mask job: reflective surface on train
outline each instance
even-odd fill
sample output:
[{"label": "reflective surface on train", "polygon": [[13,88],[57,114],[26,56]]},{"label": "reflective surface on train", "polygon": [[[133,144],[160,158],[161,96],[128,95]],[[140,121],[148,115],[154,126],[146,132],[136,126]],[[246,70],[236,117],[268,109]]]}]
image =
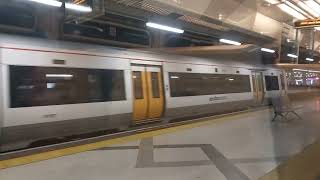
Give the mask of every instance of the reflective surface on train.
[{"label": "reflective surface on train", "polygon": [[[57,46],[55,42],[26,38],[18,38],[6,36],[7,41],[11,40],[15,43],[1,42],[0,52],[1,56],[1,103],[2,109],[1,116],[1,150],[5,151],[28,147],[33,142],[45,139],[115,129],[125,130],[133,125],[157,121],[169,122],[185,118],[206,116],[241,110],[256,106],[267,105],[270,97],[286,92],[285,77],[281,70],[268,67],[262,64],[238,63],[229,58],[221,59],[208,59],[139,51],[133,51],[96,46],[88,47],[92,51],[84,51],[79,48],[82,44],[60,42]],[[259,61],[259,55],[253,57],[252,61]]]}]

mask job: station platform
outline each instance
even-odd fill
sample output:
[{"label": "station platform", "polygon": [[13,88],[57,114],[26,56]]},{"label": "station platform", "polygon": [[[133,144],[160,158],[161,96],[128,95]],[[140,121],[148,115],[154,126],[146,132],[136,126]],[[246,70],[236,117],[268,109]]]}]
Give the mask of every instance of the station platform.
[{"label": "station platform", "polygon": [[294,119],[285,122],[281,120],[272,123],[273,110],[267,107],[252,111],[231,114],[227,116],[211,117],[204,121],[129,136],[83,145],[12,159],[0,161],[0,180],[15,180],[19,179],[30,180],[89,180],[100,180],[104,179],[121,180],[161,180],[165,179],[174,180],[190,180],[194,179],[205,180],[274,180],[293,180],[297,179],[301,180],[316,179],[320,172],[318,163],[320,159],[320,144],[317,140],[320,136],[320,96],[307,100],[302,100],[295,103],[304,107],[296,111],[302,116],[302,120]]}]

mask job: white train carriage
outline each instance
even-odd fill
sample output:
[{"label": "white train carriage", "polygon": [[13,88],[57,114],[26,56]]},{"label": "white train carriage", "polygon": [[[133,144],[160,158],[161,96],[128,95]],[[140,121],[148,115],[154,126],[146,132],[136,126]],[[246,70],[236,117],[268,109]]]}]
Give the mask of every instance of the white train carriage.
[{"label": "white train carriage", "polygon": [[259,62],[261,62],[259,53],[253,53],[250,57],[254,64],[247,61],[235,61],[227,54],[217,59],[200,58],[130,50],[75,43],[53,41],[16,36],[0,35],[0,58],[1,66],[0,73],[1,137],[1,151],[7,151],[26,147],[33,142],[45,139],[101,131],[109,129],[125,129],[134,124],[144,123],[154,121],[173,121],[189,117],[210,115],[220,113],[240,110],[252,106],[264,104],[267,98],[278,95],[286,90],[285,83],[285,78],[281,70],[267,67]]}]

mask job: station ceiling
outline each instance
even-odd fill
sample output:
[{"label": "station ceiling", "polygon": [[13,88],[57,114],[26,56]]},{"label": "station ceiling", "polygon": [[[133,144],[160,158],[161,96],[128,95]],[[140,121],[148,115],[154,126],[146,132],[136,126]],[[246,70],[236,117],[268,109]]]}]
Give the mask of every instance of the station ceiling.
[{"label": "station ceiling", "polygon": [[[182,9],[194,12],[200,15],[209,16],[213,18],[223,20],[221,21],[226,21],[229,19],[233,19],[236,15],[239,19],[243,19],[252,14],[258,12],[278,21],[288,23],[292,23],[293,18],[282,11],[278,8],[263,0],[203,0],[199,1],[191,0],[112,0],[118,3],[127,6],[132,6],[138,8],[146,9],[150,8],[154,10],[163,14],[169,13],[168,9],[163,9],[165,4],[175,8],[171,8],[170,11],[174,11],[178,12]],[[237,23],[235,20],[233,23]]]},{"label": "station ceiling", "polygon": [[[149,21],[161,21],[167,25],[172,25],[178,28],[180,26],[188,32],[215,38],[224,38],[246,43],[250,43],[259,45],[264,44],[269,44],[280,40],[283,29],[282,23],[290,24],[294,19],[283,12],[278,8],[269,4],[264,0],[201,0],[197,1],[193,0],[64,0],[67,2],[80,3],[86,6],[91,6],[93,10],[92,13],[79,13],[70,11],[66,12],[67,18],[64,19],[66,23],[81,24],[90,21],[90,23],[115,23],[122,24],[136,28],[145,29],[145,23]],[[42,14],[47,15],[45,6],[36,5],[24,0],[5,0],[0,2],[0,5],[11,1],[17,4],[27,4],[31,7],[37,7],[34,11],[42,19]]]},{"label": "station ceiling", "polygon": [[[180,24],[186,23],[193,24],[197,26],[206,27],[210,33],[214,33],[209,29],[220,31],[229,32],[231,31],[243,33],[252,37],[269,41],[272,39],[278,39],[278,37],[281,34],[280,23],[284,22],[291,24],[293,18],[282,12],[280,9],[273,6],[269,6],[265,1],[261,0],[203,0],[199,1],[189,0],[102,0],[104,4],[104,9],[106,13],[111,12],[136,18],[146,21],[154,19],[160,20],[162,16],[166,24],[170,25],[170,21],[171,19],[171,24],[185,26]],[[263,14],[263,18],[268,17],[267,21],[261,18]],[[275,28],[271,27],[270,20],[272,24]],[[266,31],[264,26],[269,27]],[[195,28],[190,26],[189,30]]]},{"label": "station ceiling", "polygon": [[[212,29],[222,31],[233,31],[248,34],[253,37],[256,37],[260,39],[280,39],[279,36],[281,35],[282,27],[281,23],[293,25],[293,18],[279,9],[278,7],[271,5],[264,0],[203,0],[199,1],[191,0],[103,0],[105,5],[104,5],[106,12],[115,11],[120,10],[120,14],[126,14],[130,16],[141,17],[148,19],[159,19],[158,16],[166,17],[165,22],[169,19],[172,19],[172,24],[179,25],[176,20],[179,20],[193,24],[203,26]],[[148,15],[142,14],[139,10],[150,12]]]}]

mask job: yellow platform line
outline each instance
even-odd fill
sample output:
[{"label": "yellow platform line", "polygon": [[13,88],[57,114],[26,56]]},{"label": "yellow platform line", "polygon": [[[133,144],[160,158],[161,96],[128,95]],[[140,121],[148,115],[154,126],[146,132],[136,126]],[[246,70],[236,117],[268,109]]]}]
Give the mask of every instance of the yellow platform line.
[{"label": "yellow platform line", "polygon": [[262,177],[257,180],[316,180],[318,179],[315,179],[320,177],[320,140],[317,141],[317,142],[309,146],[303,151],[292,157],[287,161],[285,163],[281,164],[276,168]]},{"label": "yellow platform line", "polygon": [[171,133],[182,130],[185,130],[197,127],[208,125],[216,124],[240,118],[243,118],[246,114],[251,112],[242,112],[240,113],[233,113],[227,116],[220,117],[216,118],[203,118],[205,121],[182,125],[174,127],[170,127],[165,129],[156,130],[137,134],[108,140],[82,145],[56,150],[50,151],[27,156],[16,158],[0,161],[0,169],[4,169],[13,167],[32,163],[41,161],[60,157],[74,154],[106,147],[117,144],[120,144],[145,138]]}]

